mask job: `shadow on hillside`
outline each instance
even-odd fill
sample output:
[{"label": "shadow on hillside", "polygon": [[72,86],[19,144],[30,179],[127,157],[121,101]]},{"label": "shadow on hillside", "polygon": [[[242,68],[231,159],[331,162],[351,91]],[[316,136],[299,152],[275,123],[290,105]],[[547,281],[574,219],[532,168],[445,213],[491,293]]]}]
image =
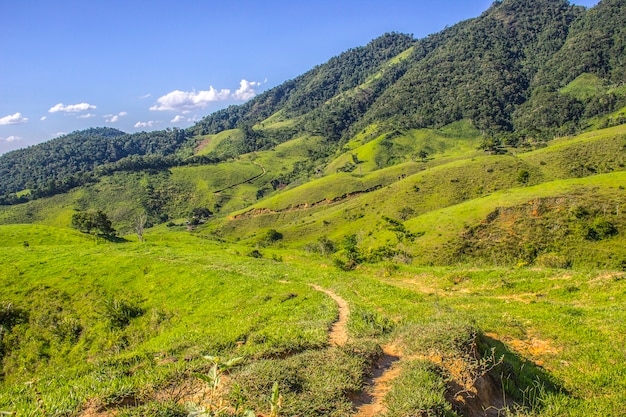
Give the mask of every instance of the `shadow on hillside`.
[{"label": "shadow on hillside", "polygon": [[482,334],[480,338],[481,345],[480,349],[485,356],[493,350],[495,357],[504,359],[490,373],[495,376],[497,375],[501,381],[501,386],[507,399],[518,407],[535,412],[539,411],[543,408],[548,397],[558,395],[570,395],[559,380],[539,364],[525,358],[512,350],[503,342],[493,337]]},{"label": "shadow on hillside", "polygon": [[123,237],[117,236],[104,236],[98,235],[100,236],[96,236],[97,240],[107,241],[113,243],[127,243],[131,241]]}]

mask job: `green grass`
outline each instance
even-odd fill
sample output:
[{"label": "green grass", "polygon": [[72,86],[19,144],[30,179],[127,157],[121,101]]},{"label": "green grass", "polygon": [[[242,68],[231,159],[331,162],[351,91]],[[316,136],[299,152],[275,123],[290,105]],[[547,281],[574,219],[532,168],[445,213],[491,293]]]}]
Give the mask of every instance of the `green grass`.
[{"label": "green grass", "polygon": [[[406,132],[391,132],[378,136],[374,139],[370,138],[368,132],[373,131],[374,127],[353,138],[344,148],[344,153],[328,164],[325,171],[328,175],[349,167],[353,172],[361,174],[366,173],[395,164],[416,160],[421,161],[420,152],[426,152],[427,158],[423,161],[429,161],[429,166],[448,162],[454,158],[467,158],[477,154],[480,133],[471,126],[469,121],[463,120],[443,127],[439,129],[426,129],[410,130]],[[355,156],[359,163],[353,166]]]},{"label": "green grass", "polygon": [[254,126],[258,129],[275,129],[294,126],[298,119],[290,119],[285,116],[283,110],[280,110],[261,122]]},{"label": "green grass", "polygon": [[565,138],[553,141],[548,147],[524,154],[520,154],[519,158],[541,170],[549,178],[562,178],[581,177],[626,169],[626,154],[624,150],[626,146],[626,124],[602,130],[589,132],[573,138]]},{"label": "green grass", "polygon": [[[134,395],[139,395],[142,385],[158,384],[165,374],[173,372],[177,366],[158,368],[158,358],[198,358],[201,353],[234,354],[238,341],[247,342],[236,353],[248,357],[262,357],[320,347],[326,344],[326,330],[335,313],[333,303],[306,285],[277,283],[286,275],[280,266],[226,252],[213,245],[201,244],[187,234],[170,233],[150,235],[146,244],[129,243],[115,244],[84,241],[71,242],[62,228],[57,237],[64,240],[65,245],[42,245],[40,239],[50,239],[50,229],[23,225],[20,236],[14,236],[15,226],[3,226],[3,235],[12,236],[13,243],[2,248],[3,263],[0,292],[1,304],[24,314],[26,322],[21,319],[11,328],[11,337],[3,339],[3,372],[6,389],[0,400],[1,407],[28,407],[30,393],[23,391],[25,382],[38,378],[37,389],[46,398],[58,397],[57,402],[49,404],[49,411],[78,407],[89,397],[104,398],[127,388]],[[22,245],[21,238],[37,234],[43,236],[28,247]],[[76,385],[82,389],[68,398],[58,394]],[[119,388],[110,386],[110,379],[100,380],[102,372],[111,374]],[[120,377],[126,370],[139,366],[139,375]],[[122,310],[111,310],[107,305],[113,299]],[[125,311],[129,314],[128,319],[113,319]],[[30,403],[31,411],[38,406]]]},{"label": "green grass", "polygon": [[223,131],[217,134],[200,136],[198,139],[199,145],[196,150],[195,155],[205,155],[209,154],[215,150],[222,142],[232,140],[240,140],[243,136],[242,130],[237,129],[232,129]]},{"label": "green grass", "polygon": [[[503,359],[491,374],[520,415],[549,416],[625,415],[626,369],[624,364],[626,283],[625,126],[619,126],[552,141],[544,148],[527,153],[488,155],[476,150],[480,137],[467,121],[463,121],[435,130],[417,130],[379,136],[374,125],[352,139],[320,178],[303,168],[284,190],[269,184],[308,162],[309,154],[325,144],[323,138],[306,136],[218,165],[179,167],[155,173],[118,173],[66,194],[0,209],[0,356],[2,363],[0,410],[23,415],[77,415],[90,404],[124,415],[187,415],[173,394],[189,384],[193,372],[209,372],[205,354],[245,358],[244,364],[229,374],[231,384],[225,398],[268,414],[267,394],[276,381],[283,396],[283,415],[340,416],[351,414],[351,397],[360,391],[384,344],[392,343],[403,350],[402,371],[386,398],[389,415],[458,415],[458,405],[450,402],[453,384],[462,376],[480,376],[486,362],[472,354],[471,345],[486,358],[492,352]],[[120,231],[130,233],[114,243],[68,229],[73,212],[95,208],[104,209]],[[328,346],[328,328],[338,315],[336,303],[308,285],[316,283],[342,296],[350,304],[349,344],[341,348]],[[133,217],[149,208],[152,221],[166,214],[179,225],[148,227],[143,244],[133,234]],[[208,223],[188,232],[182,221],[194,207],[208,207],[217,213]],[[332,266],[350,254],[342,243],[349,234],[356,234],[357,265],[351,273]],[[570,94],[585,94],[593,80],[581,78],[567,88]],[[278,113],[256,128],[273,128],[289,122]],[[321,238],[331,239],[337,252],[320,256]],[[352,173],[337,173],[355,154],[360,162]],[[264,238],[272,228],[283,236],[272,243]],[[414,160],[420,149],[428,152],[426,160]],[[226,135],[206,145],[215,146],[231,137]],[[463,364],[459,373],[449,363]]]},{"label": "green grass", "polygon": [[[620,199],[623,185],[626,180],[626,172],[617,172],[610,174],[599,175],[587,178],[562,180],[545,183],[531,187],[520,188],[512,190],[504,190],[493,194],[439,210],[426,213],[406,222],[406,227],[412,230],[425,232],[419,240],[419,245],[425,249],[416,256],[425,261],[437,259],[442,250],[447,243],[460,236],[466,227],[478,224],[498,207],[510,207],[529,203],[541,198],[574,195],[579,191],[590,192],[596,192],[600,190],[613,196],[622,208],[624,203]],[[583,196],[579,201],[585,201]]]},{"label": "green grass", "polygon": [[[3,239],[0,295],[4,320],[13,316],[9,333],[3,336],[3,381],[0,391],[0,409],[32,416],[39,412],[74,414],[92,400],[108,408],[131,398],[145,411],[156,405],[171,382],[182,383],[189,372],[208,370],[200,355],[244,356],[247,363],[231,375],[242,391],[231,393],[231,400],[241,400],[258,411],[267,410],[268,387],[278,381],[286,414],[344,416],[351,408],[347,394],[360,390],[369,366],[379,353],[377,344],[402,341],[406,355],[432,350],[454,353],[465,341],[470,328],[489,335],[486,341],[508,357],[503,373],[511,398],[542,416],[565,406],[570,415],[588,415],[591,409],[618,416],[626,383],[626,370],[620,354],[624,339],[626,276],[617,272],[492,268],[446,268],[366,266],[348,274],[323,265],[328,261],[291,250],[260,249],[283,257],[283,262],[245,256],[251,247],[211,243],[187,233],[159,227],[146,234],[147,243],[130,242],[117,244],[93,241],[75,232],[43,226],[0,226]],[[402,415],[420,410],[450,410],[445,373],[424,360],[406,363],[387,400],[391,415]],[[337,314],[333,300],[307,286],[313,282],[337,292],[348,301],[352,310],[349,326],[353,344],[343,349],[327,349],[327,328]],[[551,348],[537,351],[524,349],[538,339]],[[529,391],[537,381],[544,388]],[[35,244],[24,247],[26,237]]]},{"label": "green grass", "polygon": [[559,91],[562,93],[570,95],[580,100],[584,100],[594,96],[606,93],[608,89],[600,78],[593,74],[583,73]]}]

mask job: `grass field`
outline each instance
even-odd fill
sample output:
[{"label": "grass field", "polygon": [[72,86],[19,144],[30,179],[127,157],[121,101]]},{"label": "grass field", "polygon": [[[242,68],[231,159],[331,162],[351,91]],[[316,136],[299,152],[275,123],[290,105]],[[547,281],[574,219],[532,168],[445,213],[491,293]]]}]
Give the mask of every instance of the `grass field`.
[{"label": "grass field", "polygon": [[[217,415],[218,404],[223,404],[222,415],[243,415],[245,408],[271,416],[363,416],[359,403],[369,391],[382,416],[438,415],[443,416],[479,415],[487,409],[518,416],[624,416],[626,384],[626,308],[626,170],[624,125],[553,140],[544,148],[492,155],[476,150],[481,137],[464,121],[435,130],[379,133],[376,125],[363,130],[324,166],[311,166],[309,156],[326,143],[322,137],[305,136],[216,165],[176,167],[153,172],[120,172],[65,194],[0,209],[0,412],[23,416],[172,416]],[[73,213],[93,209],[105,210],[120,235],[110,240],[69,229]],[[349,308],[346,344],[331,343],[330,334],[343,307]],[[209,208],[215,215],[194,227],[185,223],[194,208]],[[150,222],[140,243],[134,231],[136,217],[147,212]],[[256,129],[270,129],[292,123],[277,113]],[[241,133],[233,131],[220,138],[208,136],[203,153]],[[390,365],[385,390],[372,377],[386,362]],[[577,80],[567,94],[586,94],[590,80]]]},{"label": "grass field", "polygon": [[[473,340],[486,358],[493,347],[497,358],[505,357],[489,372],[505,386],[504,393],[523,415],[621,415],[626,385],[626,369],[624,365],[626,274],[622,272],[526,268],[462,267],[428,268],[385,263],[361,267],[349,274],[327,266],[328,259],[277,248],[262,249],[265,259],[248,256],[251,247],[217,244],[173,228],[153,229],[142,245],[130,237],[123,243],[104,242],[66,229],[23,225],[0,227],[2,260],[0,293],[3,309],[3,379],[0,409],[23,415],[75,415],[87,408],[116,410],[124,415],[187,415],[181,399],[188,398],[173,388],[192,386],[191,372],[209,372],[204,354],[245,358],[244,364],[232,372],[228,401],[240,401],[248,407],[268,413],[267,397],[275,381],[281,389],[284,415],[346,415],[352,411],[349,393],[361,390],[380,346],[393,343],[404,353],[399,364],[402,377],[393,382],[385,404],[392,415],[411,415],[419,410],[444,410],[454,416],[455,405],[446,399],[459,374],[444,364],[457,359],[478,376],[482,369],[465,348]],[[334,301],[307,285],[315,283],[346,298],[351,310],[348,326],[349,342],[344,348],[328,347],[327,330],[338,313]],[[407,405],[406,390],[422,393]]]}]

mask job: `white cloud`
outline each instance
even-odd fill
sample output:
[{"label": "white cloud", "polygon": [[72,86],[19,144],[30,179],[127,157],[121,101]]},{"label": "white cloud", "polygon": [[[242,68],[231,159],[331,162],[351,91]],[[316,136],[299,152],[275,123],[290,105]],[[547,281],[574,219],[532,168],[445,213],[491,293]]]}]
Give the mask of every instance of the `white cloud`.
[{"label": "white cloud", "polygon": [[21,112],[17,112],[17,113],[0,118],[0,125],[8,125],[26,123],[28,120],[28,118],[22,116]]},{"label": "white cloud", "polygon": [[157,99],[157,105],[150,107],[150,110],[157,111],[175,111],[185,114],[197,109],[202,109],[213,102],[232,100],[244,101],[250,99],[256,95],[255,87],[260,85],[260,82],[241,80],[240,87],[234,93],[227,89],[216,90],[212,85],[209,90],[195,91],[187,91],[175,90]]},{"label": "white cloud", "polygon": [[7,142],[13,142],[22,140],[22,138],[17,136],[10,136],[6,138],[2,138],[1,140]]},{"label": "white cloud", "polygon": [[185,121],[185,117],[181,115],[176,115],[171,121],[171,123],[177,123]]},{"label": "white cloud", "polygon": [[246,101],[252,98],[257,94],[254,88],[262,84],[254,81],[250,82],[244,79],[240,81],[240,88],[236,90],[233,96],[236,100]]},{"label": "white cloud", "polygon": [[96,109],[97,106],[86,103],[82,103],[70,105],[64,105],[63,103],[59,103],[48,110],[49,114],[50,113],[62,112],[73,113],[89,110]]},{"label": "white cloud", "polygon": [[155,124],[160,123],[157,121],[149,121],[145,122],[138,122],[133,126],[138,129],[141,128],[152,128]]},{"label": "white cloud", "polygon": [[55,138],[66,135],[67,133],[68,132],[61,131],[59,132],[57,132],[51,135],[53,136],[50,137]]},{"label": "white cloud", "polygon": [[229,89],[217,90],[211,86],[209,90],[187,92],[178,90],[173,91],[157,99],[158,105],[151,106],[149,110],[158,111],[173,111],[188,112],[195,109],[202,109],[212,102],[228,100],[231,94]]},{"label": "white cloud", "polygon": [[108,123],[115,123],[119,121],[120,117],[126,116],[129,113],[125,112],[121,112],[115,115],[111,114],[110,114],[103,116],[105,118],[105,122]]},{"label": "white cloud", "polygon": [[47,118],[47,116],[42,116],[40,119],[40,121],[45,121]]},{"label": "white cloud", "polygon": [[86,114],[85,114],[77,116],[77,118],[82,119],[86,119],[96,117],[96,115],[94,114],[88,113]]},{"label": "white cloud", "polygon": [[152,96],[153,95],[149,93],[147,94],[146,94],[142,96],[139,97],[139,99],[146,99]]}]

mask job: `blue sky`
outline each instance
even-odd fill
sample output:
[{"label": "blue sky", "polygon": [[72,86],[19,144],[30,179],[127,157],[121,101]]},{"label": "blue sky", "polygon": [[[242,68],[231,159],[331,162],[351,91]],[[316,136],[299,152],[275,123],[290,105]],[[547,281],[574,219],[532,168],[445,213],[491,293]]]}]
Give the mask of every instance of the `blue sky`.
[{"label": "blue sky", "polygon": [[[130,133],[176,127],[187,127],[200,118],[228,105],[242,103],[259,93],[297,76],[347,49],[363,45],[386,32],[410,33],[420,38],[463,20],[478,16],[491,5],[492,0],[449,0],[427,1],[405,0],[319,0],[312,2],[269,0],[262,2],[230,0],[179,0],[175,1],[93,0],[29,0],[15,1],[1,0],[0,5],[0,153],[45,141],[66,133],[91,127],[110,126]],[[572,3],[590,7],[596,4],[597,0],[577,0]]]}]

